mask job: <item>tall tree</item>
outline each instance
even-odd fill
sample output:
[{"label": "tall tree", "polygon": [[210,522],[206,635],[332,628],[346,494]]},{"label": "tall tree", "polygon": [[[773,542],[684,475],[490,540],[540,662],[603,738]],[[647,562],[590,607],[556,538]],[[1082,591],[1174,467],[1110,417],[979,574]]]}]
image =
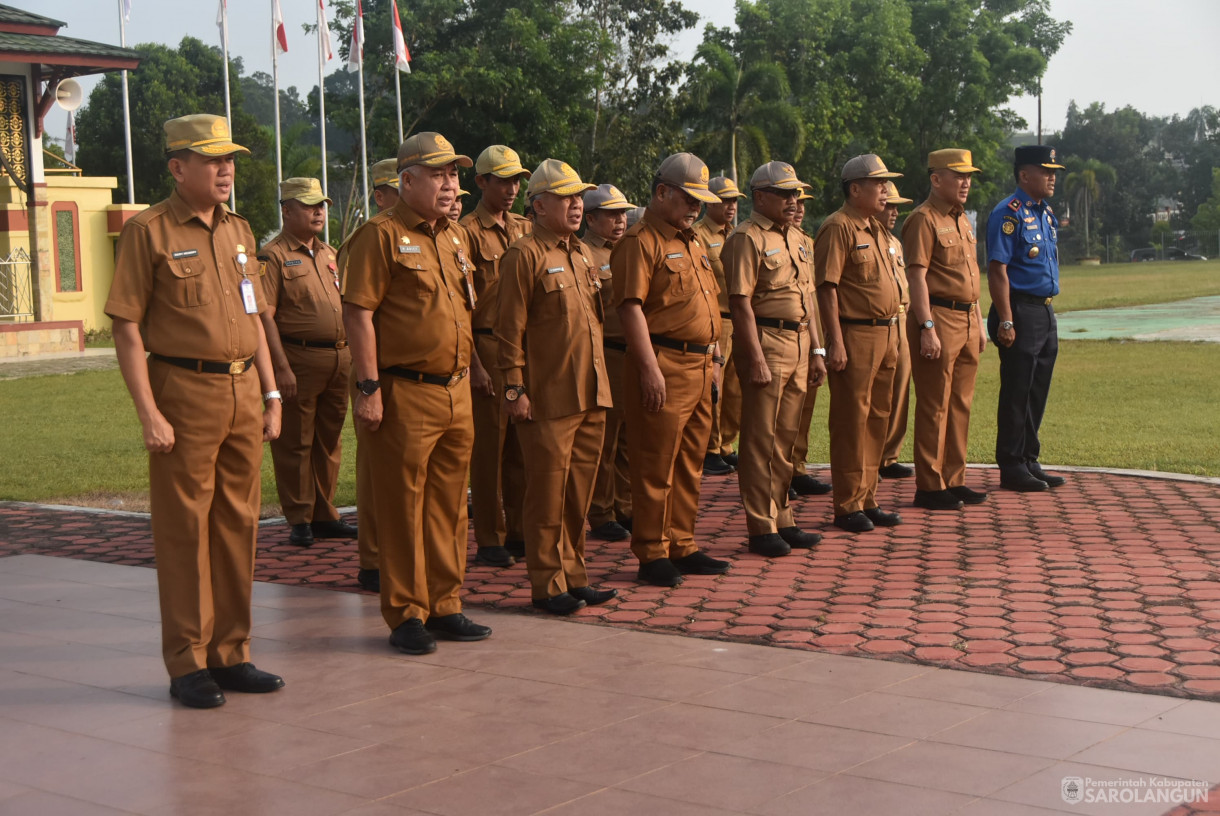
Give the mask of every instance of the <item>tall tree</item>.
[{"label": "tall tree", "polygon": [[1096,159],[1083,160],[1073,157],[1066,160],[1069,171],[1064,180],[1065,194],[1077,207],[1083,209],[1083,222],[1086,257],[1092,257],[1090,237],[1090,223],[1096,220],[1096,203],[1102,200],[1104,192],[1118,181],[1114,168]]}]

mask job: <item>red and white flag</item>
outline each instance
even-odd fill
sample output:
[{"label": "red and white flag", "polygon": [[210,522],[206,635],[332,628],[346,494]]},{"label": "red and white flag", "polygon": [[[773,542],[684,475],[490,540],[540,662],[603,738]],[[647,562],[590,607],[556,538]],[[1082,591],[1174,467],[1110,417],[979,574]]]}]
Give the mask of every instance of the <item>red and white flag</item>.
[{"label": "red and white flag", "polygon": [[411,73],[410,62],[411,57],[406,45],[396,0],[392,0],[392,10],[393,40],[395,52],[395,67],[401,72]]},{"label": "red and white flag", "polygon": [[362,61],[362,55],[365,38],[364,37],[363,17],[361,0],[356,1],[356,13],[353,25],[347,65],[347,71],[355,72],[360,69]]},{"label": "red and white flag", "polygon": [[280,5],[280,0],[273,0],[273,37],[277,54],[282,54],[287,53],[288,49],[286,30]]},{"label": "red and white flag", "polygon": [[324,0],[318,0],[319,4],[318,15],[318,29],[320,40],[323,45],[326,60],[329,61],[334,57],[330,42],[330,36],[329,27],[327,22],[325,4]]},{"label": "red and white flag", "polygon": [[220,34],[222,40],[222,44],[227,42],[228,36],[227,4],[226,0],[220,0],[218,9],[218,13],[216,21]]},{"label": "red and white flag", "polygon": [[130,21],[131,12],[132,4],[132,0],[123,0],[123,19],[128,22]]}]

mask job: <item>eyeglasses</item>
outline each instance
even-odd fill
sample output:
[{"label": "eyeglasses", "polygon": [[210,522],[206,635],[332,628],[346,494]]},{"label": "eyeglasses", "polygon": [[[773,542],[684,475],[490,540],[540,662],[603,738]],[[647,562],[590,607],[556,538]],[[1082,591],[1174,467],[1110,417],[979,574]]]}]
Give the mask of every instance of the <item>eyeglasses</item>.
[{"label": "eyeglasses", "polygon": [[768,188],[763,188],[762,192],[768,193],[783,199],[794,199],[799,198],[801,192],[801,188],[791,189],[783,189],[770,187]]},{"label": "eyeglasses", "polygon": [[668,188],[678,193],[689,207],[696,207],[700,206],[702,202],[687,192],[681,187],[673,184],[663,183]]}]

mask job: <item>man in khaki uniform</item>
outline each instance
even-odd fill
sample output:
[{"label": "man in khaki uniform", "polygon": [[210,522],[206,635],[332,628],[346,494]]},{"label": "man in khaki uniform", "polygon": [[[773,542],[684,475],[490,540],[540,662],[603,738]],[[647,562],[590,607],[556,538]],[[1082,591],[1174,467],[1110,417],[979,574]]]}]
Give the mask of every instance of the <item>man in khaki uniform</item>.
[{"label": "man in khaki uniform", "polygon": [[511,566],[525,555],[522,517],[524,474],[517,432],[502,411],[504,381],[498,367],[498,344],[493,330],[499,306],[500,264],[509,245],[531,232],[533,225],[524,217],[510,212],[518,197],[522,181],[530,177],[515,151],[505,145],[492,145],[484,150],[475,162],[476,182],[482,196],[475,209],[462,220],[475,247],[473,278],[478,301],[473,317],[475,352],[471,367],[471,385],[474,410],[475,443],[471,467],[471,497],[476,548],[475,564],[499,567]]},{"label": "man in khaki uniform", "polygon": [[611,395],[604,360],[599,276],[587,249],[575,235],[581,224],[583,212],[582,194],[595,186],[584,183],[568,164],[548,158],[533,172],[527,193],[535,213],[534,232],[511,246],[503,259],[495,332],[499,345],[499,366],[505,380],[504,411],[516,425],[525,462],[524,520],[527,564],[534,606],[556,615],[567,615],[589,604],[603,603],[618,594],[615,590],[598,591],[589,586],[584,557],[585,528]]},{"label": "man in khaki uniform", "polygon": [[459,593],[464,576],[468,526],[465,497],[473,431],[468,371],[473,345],[469,318],[475,302],[469,262],[472,241],[465,229],[445,217],[458,190],[458,165],[471,166],[470,158],[455,154],[452,145],[437,132],[420,132],[399,146],[400,202],[377,215],[347,241],[348,261],[344,292],[344,318],[360,393],[354,406],[358,447],[369,454],[368,476],[357,502],[372,504],[381,569],[380,584],[382,615],[392,631],[390,644],[406,654],[425,654],[436,650],[436,636],[462,641],[482,640],[491,634],[490,628],[473,623],[462,614]]},{"label": "man in khaki uniform", "polygon": [[898,312],[901,302],[901,285],[889,260],[887,231],[877,219],[885,210],[888,192],[887,180],[902,175],[889,172],[878,155],[866,154],[847,160],[841,173],[845,205],[825,220],[814,239],[818,302],[826,339],[826,360],[831,396],[829,427],[835,526],[853,533],[902,523],[899,514],[882,511],[875,499],[881,455],[887,433],[897,357]]},{"label": "man in khaki uniform", "polygon": [[290,544],[310,546],[316,538],[355,538],[356,528],[341,522],[333,503],[341,458],[341,433],[347,413],[347,389],[351,360],[342,321],[342,305],[335,251],[318,238],[324,227],[329,201],[316,178],[290,178],[279,184],[283,231],[261,248],[258,256],[266,306],[261,315],[277,383],[284,398],[281,434],[271,445],[280,503],[290,527]]},{"label": "man in khaki uniform", "polygon": [[741,431],[738,471],[740,490],[747,520],[750,552],[770,557],[786,555],[794,548],[812,548],[822,536],[801,530],[794,520],[788,492],[792,473],[791,457],[806,389],[822,384],[826,372],[813,324],[815,316],[812,258],[798,230],[791,227],[800,193],[807,185],[796,178],[792,165],[774,160],[757,168],[750,180],[753,208],[750,218],[740,224],[727,240],[722,255],[733,317],[736,367],[742,390]]},{"label": "man in khaki uniform", "polygon": [[691,153],[677,153],[664,160],[653,180],[651,200],[642,218],[628,232],[611,255],[615,300],[627,338],[628,354],[624,373],[623,394],[635,512],[631,546],[640,563],[638,580],[660,586],[676,586],[685,574],[719,575],[729,570],[729,562],[713,559],[698,549],[694,535],[703,465],[711,423],[711,395],[721,370],[718,342],[721,328],[717,289],[712,264],[693,228],[701,203],[717,204],[720,198],[709,191],[707,166]]},{"label": "man in khaki uniform", "polygon": [[603,184],[584,194],[583,201],[586,230],[582,240],[597,270],[604,319],[603,336],[606,369],[608,374],[613,405],[607,411],[603,446],[588,517],[591,537],[606,541],[619,541],[629,537],[633,511],[623,396],[623,375],[627,346],[621,323],[613,302],[613,277],[610,263],[611,251],[626,231],[627,211],[635,208],[613,184]]},{"label": "man in khaki uniform", "polygon": [[[892,394],[891,413],[879,473],[881,477],[889,479],[907,478],[914,475],[914,469],[898,462],[907,430],[911,371],[911,364],[907,334],[904,330],[898,332],[898,353]],[[900,327],[909,309],[910,300],[905,261],[901,242],[893,233],[899,213],[898,205],[913,203],[912,199],[902,197],[891,180],[887,185],[888,195],[886,208],[881,220],[886,229],[887,251],[895,276],[901,286],[900,313]]]},{"label": "man in khaki uniform", "polygon": [[[830,484],[817,479],[807,472],[806,462],[808,455],[810,431],[819,386],[810,386],[807,391],[803,404],[792,455],[793,474],[789,489],[789,498],[801,495],[824,495],[831,492],[832,488]],[[792,224],[799,232],[810,258],[813,254],[813,241],[803,230],[806,202],[814,198],[803,189],[796,203],[796,211]],[[818,329],[816,314],[811,324],[816,338]],[[822,345],[815,340],[815,345]]]},{"label": "man in khaki uniform", "polygon": [[708,189],[718,200],[706,204],[704,215],[693,227],[711,262],[719,292],[719,307],[721,319],[720,355],[724,361],[717,396],[712,403],[712,418],[708,446],[703,465],[703,475],[727,475],[734,472],[737,456],[732,447],[737,435],[740,414],[741,390],[736,374],[732,354],[732,326],[728,290],[721,257],[725,241],[735,227],[739,198],[745,198],[733,180],[723,176],[715,176],[708,181]]},{"label": "man in khaki uniform", "polygon": [[931,189],[928,199],[914,209],[903,224],[902,239],[911,292],[911,309],[906,323],[911,348],[919,351],[911,363],[916,395],[914,454],[916,485],[914,505],[931,510],[960,510],[964,503],[979,504],[987,495],[964,486],[969,420],[979,360],[987,342],[979,305],[980,275],[976,254],[977,239],[964,210],[976,169],[969,150],[943,148],[928,155]]},{"label": "man in khaki uniform", "polygon": [[399,184],[397,170],[397,159],[392,158],[376,162],[371,169],[371,175],[374,186],[373,191],[374,201],[379,212],[393,207],[398,200],[398,194]]},{"label": "man in khaki uniform", "polygon": [[462,199],[468,196],[469,192],[460,188],[447,215],[452,220],[459,223],[462,217],[463,207]]},{"label": "man in khaki uniform", "polygon": [[[144,445],[149,452],[150,500],[162,627],[162,655],[171,680],[170,694],[188,707],[211,708],[225,703],[224,691],[271,692],[285,685],[280,677],[256,669],[249,661],[252,581],[260,503],[262,443],[279,435],[281,401],[258,312],[263,308],[252,234],[245,220],[225,207],[234,179],[234,154],[247,149],[233,143],[224,117],[198,113],[165,122],[166,151],[175,189],[170,198],[142,211],[125,224],[117,244],[114,280],[104,310],[111,318],[120,369],[142,425]],[[260,390],[267,408],[260,411]]]}]

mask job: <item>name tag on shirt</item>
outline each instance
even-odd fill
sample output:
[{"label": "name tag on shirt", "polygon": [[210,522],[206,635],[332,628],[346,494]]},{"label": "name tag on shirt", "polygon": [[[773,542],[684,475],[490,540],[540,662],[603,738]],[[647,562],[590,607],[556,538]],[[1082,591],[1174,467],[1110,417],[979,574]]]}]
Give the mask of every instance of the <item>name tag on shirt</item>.
[{"label": "name tag on shirt", "polygon": [[684,254],[680,252],[674,253],[668,253],[666,256],[667,259],[679,259],[684,257]]},{"label": "name tag on shirt", "polygon": [[252,282],[248,278],[241,281],[240,286],[244,309],[247,314],[257,314],[257,303]]},{"label": "name tag on shirt", "polygon": [[564,271],[565,267],[561,266],[546,269],[546,274],[554,274],[559,273]]},{"label": "name tag on shirt", "polygon": [[952,231],[952,228],[948,227],[942,227],[937,229],[937,234],[942,234],[947,233]]},{"label": "name tag on shirt", "polygon": [[777,254],[781,252],[781,249],[776,249],[768,250],[764,253],[765,257],[770,257]]},{"label": "name tag on shirt", "polygon": [[710,248],[714,248],[722,246],[722,242],[716,242],[714,243],[709,243],[708,246]]},{"label": "name tag on shirt", "polygon": [[423,248],[419,245],[401,245],[397,248],[400,254],[420,254]]},{"label": "name tag on shirt", "polygon": [[304,262],[300,259],[290,260],[285,262],[283,266],[287,267],[300,265]]},{"label": "name tag on shirt", "polygon": [[857,244],[856,247],[857,250],[861,250],[870,248],[871,244],[869,243],[864,243],[860,244]]},{"label": "name tag on shirt", "polygon": [[601,271],[607,271],[611,269],[611,268],[610,264],[605,264],[599,267],[600,272]]},{"label": "name tag on shirt", "polygon": [[198,256],[198,251],[194,249],[177,251],[172,253],[172,259],[180,259],[196,257]]}]

